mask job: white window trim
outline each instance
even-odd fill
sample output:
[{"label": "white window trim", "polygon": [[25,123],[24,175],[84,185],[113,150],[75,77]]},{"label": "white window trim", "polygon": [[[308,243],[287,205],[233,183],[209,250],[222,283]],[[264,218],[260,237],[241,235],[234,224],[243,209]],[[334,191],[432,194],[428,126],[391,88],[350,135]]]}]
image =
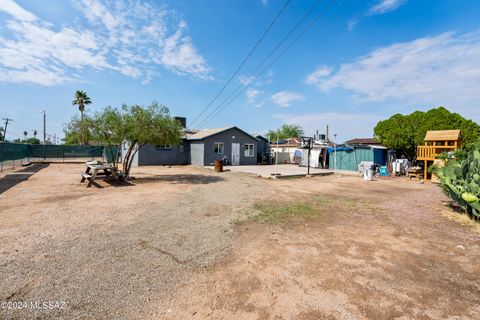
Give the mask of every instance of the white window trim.
[{"label": "white window trim", "polygon": [[[213,148],[214,154],[225,154],[224,142],[214,142],[214,144]],[[215,147],[217,144],[222,146],[221,150],[222,152],[215,152]],[[220,151],[220,148],[218,148],[219,150]]]},{"label": "white window trim", "polygon": [[172,151],[172,149],[173,149],[171,145],[156,145],[155,148],[155,150],[160,151]]},{"label": "white window trim", "polygon": [[[254,144],[244,144],[244,157],[254,157],[255,153],[255,151]],[[246,152],[250,150],[250,148],[247,150],[246,147],[246,146],[251,146],[252,154],[246,154],[248,153]]]}]

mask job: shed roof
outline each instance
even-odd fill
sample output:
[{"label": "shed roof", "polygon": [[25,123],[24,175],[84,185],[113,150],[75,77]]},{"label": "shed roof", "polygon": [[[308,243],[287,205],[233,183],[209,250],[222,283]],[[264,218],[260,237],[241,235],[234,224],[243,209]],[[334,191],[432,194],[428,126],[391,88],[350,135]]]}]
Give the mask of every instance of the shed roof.
[{"label": "shed roof", "polygon": [[187,140],[202,140],[206,138],[220,133],[226,131],[230,129],[236,129],[246,134],[247,135],[252,137],[253,139],[258,141],[259,140],[255,137],[242,130],[235,126],[230,127],[216,128],[200,130],[189,136],[188,136]]},{"label": "shed roof", "polygon": [[456,141],[460,139],[460,130],[430,130],[432,131],[427,131],[427,132],[424,139],[426,141]]}]

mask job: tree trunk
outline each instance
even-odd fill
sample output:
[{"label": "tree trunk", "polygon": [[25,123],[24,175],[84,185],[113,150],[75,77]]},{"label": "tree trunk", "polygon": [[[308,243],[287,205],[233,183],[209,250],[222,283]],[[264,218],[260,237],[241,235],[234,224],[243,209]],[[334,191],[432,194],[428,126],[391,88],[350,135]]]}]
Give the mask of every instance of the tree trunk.
[{"label": "tree trunk", "polygon": [[125,180],[128,180],[131,167],[134,156],[136,152],[137,151],[134,151],[137,141],[133,141],[129,146],[129,147],[125,156],[125,160],[123,164],[123,171],[125,175]]},{"label": "tree trunk", "polygon": [[135,155],[138,151],[140,147],[140,146],[134,150],[131,156],[131,162],[130,160],[128,166],[127,170],[126,177],[129,178],[130,174],[131,167],[133,162],[132,161]]}]

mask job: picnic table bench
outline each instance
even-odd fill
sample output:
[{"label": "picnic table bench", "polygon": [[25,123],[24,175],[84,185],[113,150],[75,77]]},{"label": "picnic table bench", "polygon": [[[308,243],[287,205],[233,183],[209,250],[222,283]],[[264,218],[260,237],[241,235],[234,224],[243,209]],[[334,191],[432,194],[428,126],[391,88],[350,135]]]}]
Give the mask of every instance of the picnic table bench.
[{"label": "picnic table bench", "polygon": [[81,184],[86,180],[88,180],[87,188],[91,187],[92,184],[96,184],[94,180],[98,177],[106,178],[109,177],[113,177],[114,179],[118,179],[119,175],[117,168],[110,164],[99,164],[85,163],[86,169],[85,173],[81,174]]}]

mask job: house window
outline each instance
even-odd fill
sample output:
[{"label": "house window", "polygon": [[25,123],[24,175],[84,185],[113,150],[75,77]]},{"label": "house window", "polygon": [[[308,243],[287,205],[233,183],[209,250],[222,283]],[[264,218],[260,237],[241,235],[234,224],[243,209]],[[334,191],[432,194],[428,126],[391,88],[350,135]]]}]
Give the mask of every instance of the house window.
[{"label": "house window", "polygon": [[222,142],[215,142],[214,145],[214,153],[217,154],[224,154],[224,143]]},{"label": "house window", "polygon": [[157,150],[172,150],[172,146],[170,145],[156,145],[155,148]]},{"label": "house window", "polygon": [[252,144],[245,144],[244,147],[244,156],[247,157],[253,157],[254,155],[254,145]]}]

